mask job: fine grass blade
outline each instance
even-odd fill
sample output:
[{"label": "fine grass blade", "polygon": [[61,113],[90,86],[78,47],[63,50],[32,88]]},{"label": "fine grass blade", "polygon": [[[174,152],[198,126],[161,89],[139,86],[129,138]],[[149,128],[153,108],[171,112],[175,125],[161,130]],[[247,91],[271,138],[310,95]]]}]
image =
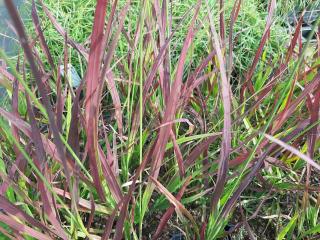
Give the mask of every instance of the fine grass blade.
[{"label": "fine grass blade", "polygon": [[277,144],[287,150],[299,157],[306,162],[315,168],[320,171],[320,165],[317,163],[312,159],[308,156],[302,153],[297,149],[278,139],[268,134],[264,134],[266,138],[272,142],[276,143]]},{"label": "fine grass blade", "polygon": [[42,49],[45,54],[50,65],[52,69],[52,70],[56,69],[53,59],[51,54],[47,43],[44,36],[43,31],[41,27],[40,22],[37,11],[35,2],[36,1],[32,0],[32,17],[36,32],[39,38],[40,44],[42,48]]},{"label": "fine grass blade", "polygon": [[212,37],[212,43],[213,47],[216,51],[220,73],[221,81],[221,89],[224,117],[223,133],[222,140],[220,157],[218,171],[218,177],[213,195],[211,207],[213,211],[215,211],[220,197],[223,191],[224,186],[226,182],[227,175],[229,166],[228,166],[230,150],[231,146],[231,104],[230,87],[225,66],[225,61],[221,47],[222,46],[215,28],[213,18],[207,0],[206,1]]},{"label": "fine grass blade", "polygon": [[42,81],[42,75],[37,66],[35,62],[31,47],[29,46],[27,37],[20,17],[15,6],[12,1],[6,0],[5,3],[13,22],[13,24],[19,37],[20,43],[24,50],[27,59],[29,63],[31,72],[35,78],[40,94],[42,98],[42,101],[46,109],[46,114],[47,112],[50,124],[50,127],[54,136],[54,142],[57,147],[57,150],[59,157],[62,161],[63,166],[65,175],[68,183],[70,179],[70,175],[65,156],[64,146],[60,138],[60,135],[56,123],[54,115],[51,104],[48,97],[48,93],[44,84]]},{"label": "fine grass blade", "polygon": [[64,238],[65,236],[64,232],[61,233],[61,232],[54,229],[51,229],[44,225],[40,222],[36,220],[32,217],[27,214],[18,207],[8,201],[5,197],[1,196],[0,197],[0,204],[3,210],[9,214],[17,217],[21,220],[33,225],[33,226],[38,228],[47,233],[52,233],[61,238]]},{"label": "fine grass blade", "polygon": [[168,200],[174,206],[177,213],[181,215],[181,214],[186,216],[190,221],[194,229],[194,231],[197,239],[198,237],[199,239],[199,230],[196,222],[190,212],[182,205],[180,201],[171,194],[161,183],[151,176],[150,178],[153,183],[159,191],[161,193],[165,195],[165,196]]},{"label": "fine grass blade", "polygon": [[[49,180],[48,167],[46,163],[46,158],[43,144],[40,132],[36,124],[35,116],[29,99],[27,96],[27,102],[28,112],[31,123],[31,138],[37,150],[34,159],[35,164],[36,164],[40,171],[42,171],[43,175]],[[53,207],[53,202],[51,197],[43,182],[38,178],[38,182],[45,213],[48,217],[56,229],[60,232],[63,237],[63,239],[67,239],[67,237],[64,233],[64,231],[60,223],[57,218],[56,213]]]},{"label": "fine grass blade", "polygon": [[272,20],[276,5],[276,0],[271,0],[269,6],[267,19],[265,29],[259,45],[258,49],[252,62],[252,64],[250,68],[246,77],[245,83],[243,85],[243,89],[247,87],[248,87],[249,90],[251,94],[254,94],[255,91],[254,91],[252,83],[252,78],[254,74],[254,72],[261,56],[264,47],[267,41],[270,36],[270,31],[272,23],[273,20]]},{"label": "fine grass blade", "polygon": [[45,5],[43,2],[43,0],[39,0],[40,3],[44,11],[48,18],[51,22],[57,31],[63,38],[67,38],[67,42],[75,49],[88,61],[88,54],[86,49],[80,44],[76,42],[67,35],[67,33],[54,17],[53,15]]},{"label": "fine grass blade", "polygon": [[49,236],[50,235],[46,235],[29,227],[29,226],[23,224],[17,221],[12,217],[6,215],[2,213],[0,213],[0,221],[3,222],[4,222],[15,231],[23,233],[35,238],[35,239],[52,240],[54,239]]},{"label": "fine grass blade", "polygon": [[100,100],[100,89],[102,84],[103,84],[100,78],[100,71],[103,54],[103,50],[104,46],[102,41],[104,33],[103,34],[104,28],[105,16],[106,14],[107,0],[99,0],[96,6],[93,29],[91,36],[91,44],[89,56],[88,66],[86,76],[86,89],[85,108],[86,114],[85,116],[86,120],[86,124],[87,142],[86,144],[88,152],[90,168],[92,172],[94,183],[99,195],[100,199],[104,202],[106,200],[104,191],[101,184],[99,171],[101,164],[99,160],[98,149],[98,116]]},{"label": "fine grass blade", "polygon": [[[152,238],[153,239],[157,239],[161,236],[160,235],[164,229],[168,222],[174,212],[175,208],[174,206],[171,206],[164,214],[161,219],[155,233],[154,234]],[[181,199],[185,191],[191,180],[191,176],[189,176],[185,181],[183,185],[177,194],[176,199],[178,200],[176,201],[181,201]]]}]

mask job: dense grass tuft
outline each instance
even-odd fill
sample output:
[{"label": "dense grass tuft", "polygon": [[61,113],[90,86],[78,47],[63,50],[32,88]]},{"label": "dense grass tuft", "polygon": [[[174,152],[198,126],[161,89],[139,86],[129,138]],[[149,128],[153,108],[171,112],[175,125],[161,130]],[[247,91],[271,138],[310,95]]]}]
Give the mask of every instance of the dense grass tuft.
[{"label": "dense grass tuft", "polygon": [[[320,62],[319,17],[312,30],[317,36],[316,44],[310,44],[311,35],[306,43],[302,43],[300,32],[303,22],[302,15],[291,33],[284,24],[284,15],[290,11],[293,5],[283,6],[282,2],[277,6],[276,1],[208,1],[133,1],[58,1],[55,12],[51,1],[33,1],[27,30],[11,0],[4,0],[22,49],[17,59],[11,60],[1,49],[0,84],[5,87],[11,101],[10,106],[0,107],[0,239],[168,239],[172,236],[183,236],[187,239],[220,239],[228,236],[240,239],[292,239],[317,238],[319,231],[319,138]],[[73,85],[73,75],[67,70],[71,63],[82,79],[79,86]]]}]

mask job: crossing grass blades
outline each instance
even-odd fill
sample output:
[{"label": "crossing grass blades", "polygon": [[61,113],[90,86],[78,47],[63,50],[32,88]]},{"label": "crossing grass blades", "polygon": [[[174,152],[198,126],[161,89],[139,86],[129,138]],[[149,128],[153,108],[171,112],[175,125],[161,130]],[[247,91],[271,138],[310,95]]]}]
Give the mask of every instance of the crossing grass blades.
[{"label": "crossing grass blades", "polygon": [[[235,0],[231,15],[224,14],[224,1],[198,1],[174,23],[171,14],[171,2],[166,0],[128,1],[121,5],[117,1],[97,0],[90,43],[86,46],[71,39],[42,1],[32,2],[32,18],[36,38],[28,36],[12,0],[4,0],[22,49],[17,61],[8,58],[1,49],[1,81],[11,97],[11,110],[0,109],[0,230],[2,239],[168,239],[179,230],[185,239],[213,239],[243,235],[250,238],[303,239],[320,235],[319,208],[320,203],[319,184],[319,145],[320,64],[319,17],[311,30],[317,37],[317,42],[310,46],[310,39],[302,43],[300,32],[304,16],[299,17],[291,36],[285,56],[267,56],[265,50],[275,17],[276,0],[269,1],[265,28],[255,55],[246,71],[236,76],[239,87],[230,85],[233,68],[233,48],[236,43],[233,28],[241,11],[242,0]],[[59,62],[53,60],[38,12],[45,14],[57,31],[65,40],[64,53]],[[67,74],[61,74],[60,65],[69,66],[68,49],[77,51],[85,64],[85,73],[78,88],[72,87]],[[206,29],[208,49],[203,55],[203,61],[194,63],[190,52],[199,29]],[[170,58],[175,49],[171,41],[177,30],[187,23],[188,29],[177,62]],[[115,54],[120,38],[126,38],[127,45],[121,56]],[[132,7],[140,10],[134,25],[130,21]],[[306,60],[305,53],[311,49],[313,55]],[[199,19],[199,11],[205,12],[205,19]],[[41,47],[41,58],[36,46]]]}]

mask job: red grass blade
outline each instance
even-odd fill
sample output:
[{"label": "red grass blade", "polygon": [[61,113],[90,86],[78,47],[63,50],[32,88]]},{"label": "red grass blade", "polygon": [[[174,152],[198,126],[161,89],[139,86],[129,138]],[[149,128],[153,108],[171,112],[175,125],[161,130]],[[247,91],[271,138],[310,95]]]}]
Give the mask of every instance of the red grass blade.
[{"label": "red grass blade", "polygon": [[[191,44],[194,37],[194,25],[198,15],[201,5],[201,1],[199,0],[196,5],[195,12],[187,33],[182,49],[177,66],[177,70],[176,74],[175,79],[172,85],[168,102],[170,102],[165,109],[164,116],[161,122],[161,125],[165,125],[164,127],[160,128],[156,143],[152,155],[151,170],[150,175],[153,179],[157,179],[165,152],[165,148],[169,138],[172,127],[172,121],[174,121],[180,98],[184,68],[188,50]],[[154,185],[149,181],[144,194],[144,201],[149,202],[152,193],[154,189]]]},{"label": "red grass blade", "polygon": [[231,91],[225,68],[225,62],[221,48],[221,44],[214,26],[213,18],[209,9],[208,0],[206,0],[207,7],[209,15],[210,29],[211,28],[213,49],[215,49],[217,54],[218,62],[221,78],[221,91],[224,114],[223,137],[221,147],[221,151],[219,164],[218,171],[218,177],[215,189],[213,194],[212,205],[212,209],[215,210],[216,206],[223,191],[227,176],[228,168],[229,157],[231,146],[231,98],[230,93]]},{"label": "red grass blade", "polygon": [[[31,136],[35,146],[37,150],[35,153],[34,161],[36,165],[46,178],[48,181],[49,177],[47,168],[46,159],[44,148],[42,141],[40,132],[37,126],[34,114],[28,96],[27,99],[27,104],[28,112],[31,123]],[[55,212],[53,208],[53,203],[52,198],[49,193],[44,184],[39,178],[38,181],[42,202],[44,207],[44,211],[50,221],[54,226],[61,234],[63,239],[69,239],[65,234],[60,222],[58,220]]]},{"label": "red grass blade", "polygon": [[117,211],[116,211],[118,207],[112,212],[111,216],[109,216],[104,232],[101,238],[101,240],[108,240],[112,230],[112,228],[116,214]]},{"label": "red grass blade", "polygon": [[[175,208],[174,206],[169,207],[167,210],[164,214],[161,219],[154,235],[152,238],[153,239],[157,239],[159,238],[161,233],[167,224],[167,223],[171,217],[174,212]],[[178,193],[176,197],[177,200],[180,201],[185,191],[191,180],[191,176],[189,176],[184,183]]]},{"label": "red grass blade", "polygon": [[222,133],[216,133],[218,134],[209,137],[208,139],[204,140],[195,147],[188,156],[185,161],[185,164],[186,168],[187,168],[193,165],[196,161],[199,156],[215,141],[219,138]]},{"label": "red grass blade", "polygon": [[[120,35],[124,25],[125,17],[128,11],[130,6],[131,0],[128,0],[126,4],[121,11],[119,15],[119,23],[118,28],[108,49],[108,51],[104,59],[104,65],[101,71],[101,76],[100,76],[102,80],[106,78],[107,80],[107,85],[112,97],[112,100],[115,108],[116,118],[118,124],[119,134],[121,138],[123,134],[123,126],[122,119],[121,104],[120,99],[113,77],[110,67],[111,61],[114,54],[114,52],[118,43]],[[101,85],[98,91],[101,91],[102,83]],[[117,3],[116,1],[114,5]]]},{"label": "red grass blade", "polygon": [[[180,23],[175,30],[171,32],[170,36],[168,38],[165,42],[163,46],[161,46],[158,54],[152,66],[144,83],[143,92],[143,104],[141,105],[145,106],[148,96],[149,96],[149,92],[155,77],[166,53],[167,49],[169,46],[171,41],[174,34],[178,29],[182,23],[183,22],[182,20],[186,17],[186,13]],[[139,126],[140,113],[139,108],[139,101],[136,105],[136,108],[134,112],[134,115],[132,123],[132,130],[134,136],[138,130]],[[137,39],[136,38],[136,42],[139,40]],[[138,34],[135,36],[138,37]],[[136,46],[137,42],[135,45]],[[143,114],[144,110],[142,113]]]},{"label": "red grass blade", "polygon": [[[76,94],[74,98],[73,99],[73,103],[71,117],[70,129],[69,131],[68,142],[70,146],[73,150],[75,154],[79,157],[80,156],[79,152],[80,148],[79,143],[80,143],[79,136],[80,113],[80,103],[79,105],[80,99],[80,95],[82,91],[83,86],[83,82],[82,81],[76,92]],[[71,154],[68,153],[68,156],[72,159]]]},{"label": "red grass blade", "polygon": [[[86,211],[92,211],[92,202],[82,198],[79,198],[78,202],[79,206],[80,207],[81,207]],[[56,192],[55,193],[67,199],[71,200],[73,196],[70,193],[58,188],[54,188],[52,189]],[[108,208],[102,205],[96,204],[95,205],[95,211],[100,213],[107,214],[111,213],[111,209]]]},{"label": "red grass blade", "polygon": [[[46,6],[44,5],[43,0],[39,0],[40,3],[44,11],[48,18],[56,29],[59,34],[64,38],[67,36],[67,33],[54,17]],[[86,49],[80,44],[76,42],[69,37],[67,37],[67,42],[75,49],[87,60],[88,60],[88,54]]]},{"label": "red grass blade", "polygon": [[116,177],[113,172],[110,165],[108,164],[107,163],[106,157],[102,150],[100,146],[98,147],[99,155],[100,160],[101,158],[102,170],[106,179],[108,183],[108,185],[113,196],[117,203],[119,203],[123,197],[122,194],[121,189],[117,181]]},{"label": "red grass blade", "polygon": [[199,74],[205,69],[212,59],[216,54],[216,50],[213,50],[199,65],[189,77],[183,87],[181,97],[182,97],[181,102],[182,107],[183,107],[187,104],[192,93],[195,88],[196,88],[205,80],[215,72],[215,70],[208,74],[206,74],[198,78]]},{"label": "red grass blade", "polygon": [[245,84],[244,82],[243,88],[245,88],[247,84],[249,89],[249,91],[252,93],[250,94],[254,94],[254,91],[252,83],[252,78],[262,52],[267,40],[270,36],[270,30],[272,23],[272,19],[273,15],[276,5],[276,0],[271,0],[268,11],[268,15],[266,24],[264,32],[262,37],[257,51],[254,58],[251,66],[246,77]]},{"label": "red grass blade", "polygon": [[8,216],[4,214],[0,213],[0,222],[4,222],[10,227],[18,232],[24,233],[28,235],[37,239],[50,240],[54,240],[48,235],[46,235],[35,230],[17,221],[11,217]]},{"label": "red grass blade", "polygon": [[52,69],[52,70],[56,69],[55,66],[53,59],[49,50],[49,48],[45,39],[42,28],[41,27],[37,11],[36,7],[35,2],[36,1],[32,0],[32,17],[36,32],[39,38],[41,47],[42,47],[44,54],[45,54]]},{"label": "red grass blade", "polygon": [[[320,100],[320,85],[318,85],[316,92],[314,96],[311,104],[310,115],[310,125],[312,125],[318,121],[319,120]],[[315,148],[317,137],[318,135],[319,137],[318,131],[319,133],[319,128],[316,126],[309,131],[308,142],[308,153],[309,157],[313,158],[315,154]]]},{"label": "red grass blade", "polygon": [[309,164],[315,168],[320,171],[320,165],[317,163],[312,159],[308,156],[302,153],[297,149],[278,139],[270,135],[266,134],[264,134],[266,138],[270,140],[270,141],[275,143],[279,145],[285,149],[289,151],[295,155],[299,157]]},{"label": "red grass blade", "polygon": [[36,227],[47,233],[52,233],[61,238],[64,238],[65,234],[63,232],[62,234],[54,229],[50,229],[44,225],[40,222],[31,217],[19,208],[13,204],[9,202],[6,198],[1,195],[0,196],[0,205],[3,210],[9,214],[10,214],[17,217],[21,220],[26,222],[26,223],[30,224],[34,227]]},{"label": "red grass blade", "polygon": [[160,193],[164,195],[168,200],[175,208],[176,211],[184,215],[189,219],[193,226],[197,239],[199,236],[199,230],[195,221],[193,217],[189,211],[182,205],[180,201],[171,194],[161,183],[151,176],[150,175],[150,179],[155,186],[156,186]]},{"label": "red grass blade", "polygon": [[113,153],[110,145],[106,131],[106,128],[102,120],[103,129],[104,133],[104,137],[107,151],[107,163],[111,168],[113,172],[113,174],[117,177],[119,174],[119,166],[117,157],[115,153]]},{"label": "red grass blade", "polygon": [[[261,155],[256,161],[255,165],[251,167],[251,168],[246,177],[244,177],[240,184],[238,188],[234,193],[232,197],[228,200],[223,209],[220,215],[221,219],[227,217],[230,212],[241,194],[250,183],[254,177],[258,172],[261,168],[265,159],[270,155],[270,153],[274,151],[277,144],[292,152],[300,157],[303,157],[304,160],[315,165],[316,167],[320,167],[320,166],[311,159],[306,156],[295,149],[284,142],[289,141],[296,135],[302,131],[308,124],[308,123],[309,122],[305,121],[300,124],[298,124],[298,128],[293,131],[281,140],[275,139],[272,136],[271,138],[273,142],[268,147]],[[262,143],[261,145],[267,145],[263,143]],[[269,137],[270,139],[270,135],[268,135]]]},{"label": "red grass blade", "polygon": [[109,90],[111,94],[112,99],[115,110],[115,116],[118,126],[120,138],[123,134],[123,129],[122,116],[121,103],[120,99],[115,83],[114,79],[113,74],[110,69],[110,71],[106,74],[107,85]]},{"label": "red grass blade", "polygon": [[[159,0],[154,1],[154,6],[156,14],[156,19],[158,23],[159,27],[159,46],[163,46],[164,45],[166,40],[167,20],[167,0],[163,0],[162,2],[162,6],[160,9],[160,5]],[[169,75],[170,70],[168,49],[167,48],[165,53],[164,58],[159,67],[159,73],[160,83],[162,91],[165,101],[165,103],[167,103],[170,92],[170,73]]]},{"label": "red grass blade", "polygon": [[[16,116],[15,116],[11,113],[4,110],[4,109],[0,108],[0,115],[2,116],[18,128],[25,134],[30,138],[31,138],[31,127],[24,121],[20,118]],[[43,135],[41,135],[45,151],[48,155],[61,164],[63,162],[62,161],[58,153],[58,151],[56,145],[51,141]],[[91,181],[89,181],[87,177],[81,172],[79,172],[79,176],[82,180],[91,185]],[[75,169],[75,165],[73,162],[67,161],[67,164],[70,169]]]},{"label": "red grass blade", "polygon": [[93,29],[91,37],[91,44],[89,56],[88,66],[86,76],[86,89],[87,87],[85,102],[86,119],[87,147],[89,159],[90,168],[92,172],[94,182],[101,200],[105,201],[105,195],[100,181],[99,172],[98,168],[100,164],[98,156],[98,115],[100,99],[100,93],[99,88],[101,84],[100,79],[100,73],[101,63],[103,55],[103,47],[102,43],[105,18],[106,14],[107,0],[98,0],[96,7],[94,20]]},{"label": "red grass blade", "polygon": [[121,207],[118,220],[116,226],[116,232],[114,238],[114,240],[121,240],[123,235],[123,228],[125,220],[127,217],[127,211],[129,202],[132,196],[134,190],[136,186],[136,182],[141,173],[143,172],[147,164],[150,159],[155,146],[156,145],[152,143],[151,145],[150,143],[151,148],[147,150],[147,151],[144,155],[143,161],[142,162],[136,172],[133,178],[132,183],[126,196],[122,199],[123,203]]},{"label": "red grass blade", "polygon": [[286,65],[292,57],[293,52],[296,45],[299,37],[301,33],[302,23],[303,25],[304,20],[304,16],[305,10],[301,15],[297,24],[296,25],[295,32],[292,39],[291,40],[290,45],[287,52],[286,57]]},{"label": "red grass blade", "polygon": [[[180,98],[184,65],[187,56],[187,52],[190,46],[194,36],[194,32],[193,28],[200,8],[200,2],[199,0],[196,6],[195,13],[189,28],[179,59],[176,76],[171,89],[170,94],[169,100],[170,104],[166,106],[163,119],[161,125],[174,121],[175,116],[179,99]],[[168,124],[161,128],[159,132],[158,139],[156,143],[155,150],[153,153],[152,158],[153,160],[151,164],[151,176],[155,179],[157,178],[160,170],[160,168],[165,151],[165,147],[167,143],[170,133],[171,127],[172,129],[172,124]]]},{"label": "red grass blade", "polygon": [[234,25],[239,14],[240,9],[242,1],[243,0],[236,0],[233,7],[230,18],[230,22],[229,37],[229,51],[228,62],[227,67],[228,65],[227,72],[229,81],[231,77],[231,76],[233,61],[233,41],[234,43],[233,35],[233,31]]},{"label": "red grass blade", "polygon": [[179,169],[179,174],[181,178],[182,179],[185,175],[185,169],[183,161],[183,157],[178,144],[177,143],[175,135],[172,130],[170,132],[170,136],[172,140],[173,144],[174,150],[176,157]]},{"label": "red grass blade", "polygon": [[62,120],[64,104],[64,98],[62,92],[62,84],[60,71],[61,70],[57,69],[57,78],[56,82],[57,90],[56,88],[57,94],[57,101],[55,106],[55,110],[56,116],[57,126],[59,130],[59,132],[62,132]]},{"label": "red grass blade", "polygon": [[104,46],[106,45],[109,40],[112,29],[112,24],[114,23],[116,8],[117,8],[118,0],[114,0],[114,3],[113,1],[111,12],[109,16],[108,21],[106,28],[105,34],[104,35],[103,42]]},{"label": "red grass blade", "polygon": [[58,151],[57,151],[59,156],[62,161],[63,166],[65,175],[68,183],[70,179],[70,175],[65,156],[64,146],[60,138],[60,135],[56,123],[52,108],[45,85],[42,81],[42,75],[38,69],[33,56],[32,51],[28,43],[28,39],[25,32],[21,19],[13,2],[9,0],[5,0],[6,6],[11,17],[15,28],[19,37],[20,43],[24,50],[27,59],[30,65],[30,69],[34,77],[36,82],[45,107],[47,112],[50,124],[51,129],[54,137],[54,142],[56,146]]},{"label": "red grass blade", "polygon": [[223,47],[225,44],[225,27],[224,10],[224,0],[220,0],[219,8],[220,13],[219,17],[220,27],[220,39]]},{"label": "red grass blade", "polygon": [[279,129],[289,116],[291,116],[297,107],[309,94],[313,92],[313,90],[316,90],[316,88],[320,82],[320,74],[317,74],[312,81],[308,85],[304,87],[304,89],[297,98],[290,103],[286,109],[279,114],[278,113],[277,118],[275,118],[273,127],[272,128],[272,132],[277,131],[275,130]]},{"label": "red grass blade", "polygon": [[[143,105],[144,107],[147,100],[148,94],[148,93],[152,85],[153,80],[157,73],[157,71],[162,61],[165,54],[166,48],[169,46],[170,42],[170,37],[166,42],[164,46],[162,46],[156,59],[152,67],[144,84],[143,89]],[[139,116],[140,118],[139,104],[137,104],[134,112],[134,116],[132,124],[132,131],[134,135],[138,130],[139,126]],[[140,113],[143,114],[143,113],[144,112]]]},{"label": "red grass blade", "polygon": [[[18,106],[19,104],[19,99],[18,101],[19,95],[19,83],[17,79],[15,79],[13,83],[12,103],[12,112],[15,116],[19,116]],[[17,127],[13,126],[12,127],[12,133],[15,138],[19,143],[20,141],[19,132]],[[13,147],[17,157],[19,155],[19,151],[16,146]]]},{"label": "red grass blade", "polygon": [[241,194],[246,188],[249,185],[253,178],[261,168],[265,159],[270,153],[275,144],[271,144],[268,148],[259,158],[256,162],[254,166],[250,169],[250,171],[247,175],[241,182],[239,186],[232,196],[227,202],[224,206],[221,212],[220,217],[222,219],[226,218],[234,206]]}]

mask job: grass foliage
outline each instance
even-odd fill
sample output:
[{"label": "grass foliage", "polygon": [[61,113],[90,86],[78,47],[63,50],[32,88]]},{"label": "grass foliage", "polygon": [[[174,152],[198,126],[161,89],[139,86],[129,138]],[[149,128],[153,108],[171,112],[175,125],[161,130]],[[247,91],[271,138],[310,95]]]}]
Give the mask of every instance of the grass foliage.
[{"label": "grass foliage", "polygon": [[[11,59],[1,50],[0,83],[10,95],[10,108],[0,108],[0,238],[5,239],[167,239],[178,232],[188,239],[221,239],[228,236],[242,239],[295,239],[316,238],[320,235],[319,208],[320,202],[318,173],[320,169],[319,160],[320,61],[319,18],[314,25],[313,32],[317,33],[317,43],[311,46],[309,41],[302,45],[300,34],[303,17],[297,22],[295,31],[290,34],[284,24],[284,16],[295,4],[286,6],[276,1],[215,1],[211,0],[187,1],[148,0],[140,1],[106,0],[90,1],[31,1],[30,21],[24,26],[11,0],[4,0],[22,49],[17,59]],[[60,65],[67,67],[70,62],[75,67],[82,79],[81,86],[73,88],[66,70],[62,75]]]}]

